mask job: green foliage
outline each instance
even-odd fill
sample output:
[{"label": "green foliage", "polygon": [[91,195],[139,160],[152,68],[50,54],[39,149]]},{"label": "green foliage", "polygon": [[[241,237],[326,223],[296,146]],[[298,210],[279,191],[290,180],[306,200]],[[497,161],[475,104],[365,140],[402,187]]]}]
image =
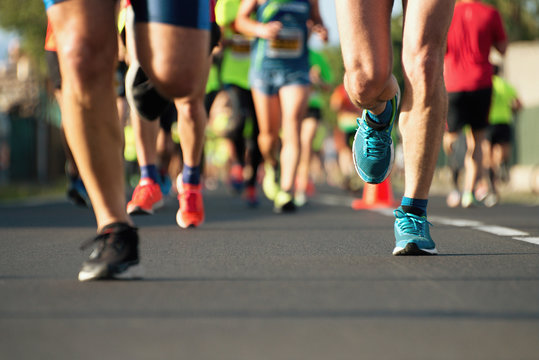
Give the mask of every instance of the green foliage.
[{"label": "green foliage", "polygon": [[508,36],[510,42],[514,41],[537,40],[539,37],[539,0],[485,0],[485,2],[496,7],[501,14]]},{"label": "green foliage", "polygon": [[331,94],[332,90],[338,85],[342,83],[344,74],[344,67],[342,57],[341,50],[339,46],[329,46],[320,50],[324,57],[328,63],[332,71],[333,79],[331,85],[331,91],[327,92],[322,93],[323,100],[323,106],[322,110],[323,118],[327,123],[332,125],[332,126],[336,124],[336,113],[330,108],[329,101]]},{"label": "green foliage", "polygon": [[0,27],[6,30],[14,31],[20,36],[22,49],[33,58],[36,63],[40,64],[39,68],[44,70],[43,52],[43,48],[47,23],[45,10],[42,0],[0,0]]}]

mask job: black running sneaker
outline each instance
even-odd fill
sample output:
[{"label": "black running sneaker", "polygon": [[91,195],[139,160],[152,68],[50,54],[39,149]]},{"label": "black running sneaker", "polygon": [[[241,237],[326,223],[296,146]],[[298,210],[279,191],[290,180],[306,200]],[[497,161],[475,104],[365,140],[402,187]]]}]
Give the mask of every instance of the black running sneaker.
[{"label": "black running sneaker", "polygon": [[114,223],[107,226],[93,239],[86,242],[81,246],[81,251],[93,245],[94,249],[89,258],[83,264],[79,274],[79,281],[132,277],[135,269],[135,265],[139,265],[138,240],[137,228],[131,226],[125,223]]},{"label": "black running sneaker", "polygon": [[295,205],[293,196],[288,192],[281,190],[280,190],[275,197],[274,204],[274,212],[277,213],[290,213],[295,211],[296,209],[296,205]]}]

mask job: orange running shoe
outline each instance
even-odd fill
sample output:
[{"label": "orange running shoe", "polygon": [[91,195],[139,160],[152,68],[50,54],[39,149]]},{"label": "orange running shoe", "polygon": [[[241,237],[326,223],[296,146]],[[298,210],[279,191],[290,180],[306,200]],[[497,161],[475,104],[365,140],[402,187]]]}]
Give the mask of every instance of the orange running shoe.
[{"label": "orange running shoe", "polygon": [[176,217],[177,223],[180,227],[185,228],[196,227],[202,224],[205,216],[204,211],[203,200],[201,191],[202,185],[183,184],[181,181],[177,181],[179,186],[178,191],[179,209]]},{"label": "orange running shoe", "polygon": [[149,178],[144,178],[140,180],[133,193],[132,199],[127,203],[127,213],[131,215],[142,215],[153,214],[155,210],[163,206],[164,203],[162,193],[158,184]]}]

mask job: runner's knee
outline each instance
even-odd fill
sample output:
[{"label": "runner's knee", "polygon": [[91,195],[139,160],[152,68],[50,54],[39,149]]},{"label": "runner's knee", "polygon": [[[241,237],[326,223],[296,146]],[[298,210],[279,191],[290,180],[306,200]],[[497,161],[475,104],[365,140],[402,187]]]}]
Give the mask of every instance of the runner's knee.
[{"label": "runner's knee", "polygon": [[196,98],[188,98],[178,103],[176,107],[178,112],[179,118],[183,120],[184,119],[192,119],[196,121],[197,119],[201,119],[206,117],[206,113],[205,109],[203,105],[203,99],[194,97]]},{"label": "runner's knee", "polygon": [[385,89],[391,76],[391,68],[384,69],[379,66],[373,66],[369,68],[359,68],[359,67],[346,71],[345,78],[345,86],[349,96],[354,103],[367,107],[377,102],[379,96]]},{"label": "runner's knee", "polygon": [[259,134],[258,139],[259,147],[262,149],[267,149],[272,147],[274,143],[275,139],[273,135],[270,133],[262,132],[260,133]]},{"label": "runner's knee", "polygon": [[183,71],[179,72],[171,69],[170,70],[165,67],[161,67],[157,66],[157,68],[153,70],[153,74],[152,79],[155,83],[158,89],[165,95],[170,98],[185,98],[194,96],[201,92],[204,86],[202,79],[206,77],[198,72],[194,71]]},{"label": "runner's knee", "polygon": [[75,89],[76,93],[79,91],[83,93],[87,90],[100,85],[111,82],[111,79],[115,70],[115,60],[116,48],[114,44],[107,44],[106,40],[103,44],[93,40],[88,40],[84,37],[79,35],[73,35],[57,50],[63,54],[64,66],[66,70],[66,74],[70,74],[69,79],[67,79]]},{"label": "runner's knee", "polygon": [[443,52],[433,46],[423,46],[409,49],[403,50],[402,61],[403,71],[408,78],[411,84],[422,84],[425,88],[426,97],[437,91],[437,86],[443,75],[443,63],[444,61]]}]

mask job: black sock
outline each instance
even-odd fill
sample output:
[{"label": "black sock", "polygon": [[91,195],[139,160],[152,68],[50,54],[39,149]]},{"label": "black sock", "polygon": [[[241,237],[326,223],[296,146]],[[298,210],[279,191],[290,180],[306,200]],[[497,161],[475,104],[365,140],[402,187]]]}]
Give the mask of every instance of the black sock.
[{"label": "black sock", "polygon": [[413,214],[419,216],[423,216],[425,215],[425,211],[420,208],[413,206],[401,205],[402,208],[404,212]]}]

